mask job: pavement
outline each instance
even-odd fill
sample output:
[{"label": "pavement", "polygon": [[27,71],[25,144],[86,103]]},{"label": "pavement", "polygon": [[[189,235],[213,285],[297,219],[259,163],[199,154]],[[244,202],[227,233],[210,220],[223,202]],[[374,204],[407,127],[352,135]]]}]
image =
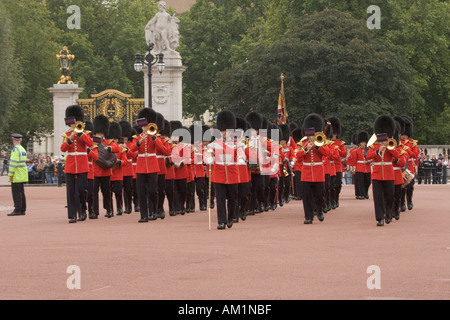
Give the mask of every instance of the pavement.
[{"label": "pavement", "polygon": [[106,219],[103,211],[98,219],[68,224],[66,208],[66,189],[62,187],[25,187],[28,208],[26,216],[10,217],[6,216],[12,209],[11,191],[0,187],[0,299],[17,300],[41,299],[96,300],[103,299],[140,300],[345,300],[450,299],[450,215],[447,198],[450,193],[450,185],[416,185],[413,210],[402,213],[401,219],[383,227],[376,227],[373,200],[355,200],[353,186],[343,186],[339,208],[326,214],[322,223],[316,219],[312,225],[304,225],[302,201],[293,201],[276,210],[251,216],[226,230],[217,230],[217,210],[211,210],[212,230],[208,229],[208,212],[197,212],[142,224],[138,224],[139,212]]}]

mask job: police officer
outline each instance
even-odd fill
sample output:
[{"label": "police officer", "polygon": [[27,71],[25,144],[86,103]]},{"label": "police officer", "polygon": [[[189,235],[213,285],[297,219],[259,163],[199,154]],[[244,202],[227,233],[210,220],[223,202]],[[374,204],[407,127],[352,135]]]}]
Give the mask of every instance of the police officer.
[{"label": "police officer", "polygon": [[8,171],[8,177],[11,184],[12,193],[14,204],[14,211],[6,215],[9,216],[17,216],[26,214],[26,199],[24,189],[24,185],[28,180],[28,173],[26,165],[26,160],[27,158],[26,151],[21,145],[22,135],[16,133],[11,136],[14,147],[11,153],[10,159],[10,163]]}]

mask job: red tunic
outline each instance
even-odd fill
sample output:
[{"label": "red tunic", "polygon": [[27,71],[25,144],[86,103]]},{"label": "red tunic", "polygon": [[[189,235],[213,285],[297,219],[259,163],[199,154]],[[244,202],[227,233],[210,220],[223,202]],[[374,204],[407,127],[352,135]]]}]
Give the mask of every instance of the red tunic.
[{"label": "red tunic", "polygon": [[140,174],[144,174],[155,173],[159,172],[159,167],[157,158],[156,153],[158,148],[164,152],[164,146],[160,138],[153,141],[152,136],[148,135],[140,145],[138,144],[143,134],[141,134],[135,143],[131,147],[131,151],[138,152],[137,166],[136,173]]},{"label": "red tunic", "polygon": [[297,153],[297,157],[299,160],[303,160],[302,174],[301,181],[306,182],[324,182],[325,180],[324,168],[323,161],[323,157],[329,155],[329,150],[325,145],[317,149],[314,145],[309,152],[305,154],[305,150],[301,150]]},{"label": "red tunic", "polygon": [[399,151],[396,149],[390,150],[386,149],[385,153],[378,155],[377,152],[381,145],[376,142],[368,149],[370,149],[366,157],[368,160],[372,160],[372,180],[379,180],[383,181],[394,180],[393,160],[399,158]]},{"label": "red tunic", "polygon": [[369,150],[367,148],[366,157],[364,154],[365,152],[366,151],[360,148],[356,148],[358,149],[352,149],[349,156],[348,160],[349,166],[351,162],[351,165],[356,167],[355,172],[366,173],[371,173],[371,167],[370,163],[373,161],[367,159],[367,154]]},{"label": "red tunic", "polygon": [[228,184],[236,184],[241,182],[239,180],[238,167],[236,164],[236,148],[234,148],[230,145],[228,145],[222,141],[216,141],[213,143],[214,153],[213,157],[214,163],[212,170],[212,174],[211,181],[215,183]]},{"label": "red tunic", "polygon": [[413,174],[415,174],[415,167],[418,166],[418,159],[420,154],[420,150],[417,145],[417,141],[412,139],[409,139],[405,140],[401,140],[401,144],[409,148],[408,153],[409,157],[408,164],[408,170]]},{"label": "red tunic", "polygon": [[117,148],[119,148],[118,152],[116,152],[117,160],[121,161],[121,165],[117,165],[114,167],[112,169],[111,181],[122,181],[123,179],[123,166],[127,164],[128,162],[127,155],[126,151],[127,149],[119,147],[118,145],[114,143]]},{"label": "red tunic", "polygon": [[158,161],[159,169],[158,175],[164,175],[167,173],[167,169],[165,163],[165,161],[166,157],[170,156],[171,149],[170,146],[169,142],[169,138],[161,137],[161,136],[156,139],[160,139],[164,147],[163,149],[157,149],[156,152]]},{"label": "red tunic", "polygon": [[72,141],[69,144],[68,138],[72,133],[72,129],[63,135],[64,139],[62,144],[60,148],[62,152],[67,152],[64,172],[71,174],[86,173],[90,171],[89,165],[88,163],[87,148],[93,146],[93,142],[86,130],[81,134],[81,138],[78,134],[74,136]]},{"label": "red tunic", "polygon": [[398,161],[393,163],[394,169],[394,173],[395,177],[394,181],[394,185],[402,185],[404,181],[402,172],[402,168],[405,167],[405,166],[408,161],[408,154],[404,149],[403,151],[403,146],[399,145],[401,146],[396,147],[399,152],[399,156]]},{"label": "red tunic", "polygon": [[134,174],[133,161],[134,163],[137,157],[137,152],[134,152],[130,150],[133,143],[132,141],[128,141],[126,144],[126,145],[128,149],[127,155],[127,159],[126,163],[122,163],[123,176],[134,176]]},{"label": "red tunic", "polygon": [[[189,171],[187,164],[189,164],[191,160],[191,153],[189,145],[182,143],[177,143],[172,150],[171,156],[171,160],[174,164],[174,174],[175,172],[174,180],[189,179]],[[181,164],[182,163],[185,165],[181,166]]]},{"label": "red tunic", "polygon": [[334,143],[333,145],[338,152],[338,158],[334,160],[334,163],[336,172],[344,172],[344,169],[346,168],[343,168],[341,158],[346,158],[347,156],[347,150],[345,147],[345,142],[337,139],[333,139]]}]

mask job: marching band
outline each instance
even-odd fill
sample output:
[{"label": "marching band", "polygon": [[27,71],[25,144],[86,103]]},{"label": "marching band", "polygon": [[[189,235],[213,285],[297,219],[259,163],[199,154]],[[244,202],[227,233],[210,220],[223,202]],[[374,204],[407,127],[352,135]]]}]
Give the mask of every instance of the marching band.
[{"label": "marching band", "polygon": [[354,148],[347,150],[344,141],[340,140],[341,124],[337,117],[325,118],[315,113],[309,114],[300,127],[295,124],[274,124],[257,112],[250,112],[242,119],[226,109],[217,114],[215,126],[194,124],[187,128],[179,121],[167,121],[162,115],[149,108],[140,109],[136,126],[125,120],[111,123],[105,115],[98,115],[92,122],[84,120],[83,109],[77,105],[67,106],[65,121],[70,128],[63,136],[61,151],[67,153],[65,172],[67,184],[67,203],[69,223],[99,218],[99,194],[101,190],[106,218],[131,213],[134,205],[134,211],[140,213],[139,223],[165,218],[164,203],[166,198],[170,216],[195,212],[196,194],[200,211],[209,211],[217,206],[217,229],[222,230],[228,228],[252,215],[273,210],[288,203],[291,199],[302,200],[305,218],[304,224],[312,224],[316,216],[321,223],[326,213],[338,208],[345,162],[354,175],[356,199],[369,200],[369,187],[372,186],[375,217],[378,227],[400,218],[400,212],[413,209],[414,174],[418,156],[417,141],[411,138],[413,125],[411,117],[381,115],[374,121],[374,135],[369,139],[368,131],[359,131],[353,135]]}]

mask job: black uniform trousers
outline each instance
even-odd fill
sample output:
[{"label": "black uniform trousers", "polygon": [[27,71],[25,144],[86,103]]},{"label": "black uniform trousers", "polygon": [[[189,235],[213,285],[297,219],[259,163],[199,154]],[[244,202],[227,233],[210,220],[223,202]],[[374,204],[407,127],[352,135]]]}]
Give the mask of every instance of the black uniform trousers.
[{"label": "black uniform trousers", "polygon": [[182,213],[185,211],[185,207],[187,195],[187,179],[174,179],[174,208],[175,212]]},{"label": "black uniform trousers", "polygon": [[214,183],[215,189],[217,205],[217,211],[218,223],[220,224],[224,223],[231,222],[235,215],[236,204],[238,197],[238,184],[230,184]]},{"label": "black uniform trousers", "polygon": [[133,188],[132,192],[133,196],[133,201],[132,199],[135,209],[135,211],[139,211],[137,209],[139,208],[139,204],[137,188],[137,179],[135,178],[133,178]]},{"label": "black uniform trousers", "polygon": [[356,196],[364,197],[369,194],[368,193],[369,188],[371,184],[371,173],[356,172],[355,174],[356,180]]},{"label": "black uniform trousers", "polygon": [[387,218],[391,218],[393,210],[394,202],[394,180],[372,180],[373,197],[375,210],[375,216],[377,221]]},{"label": "black uniform trousers", "polygon": [[204,207],[206,208],[207,206],[207,196],[205,184],[206,182],[206,178],[204,177],[196,177],[195,180],[195,187],[198,199],[199,199],[199,204],[201,208]]},{"label": "black uniform trousers", "polygon": [[402,185],[398,184],[400,185],[394,185],[394,199],[393,210],[393,214],[398,213],[400,213],[401,209],[401,205],[402,189]]},{"label": "black uniform trousers", "polygon": [[24,183],[11,183],[11,187],[13,200],[14,204],[14,212],[26,213],[26,198],[24,190]]},{"label": "black uniform trousers", "polygon": [[161,174],[159,175],[158,176],[158,185],[157,208],[156,213],[159,213],[164,211],[163,207],[164,205],[164,201],[166,193],[166,183],[165,174]]},{"label": "black uniform trousers", "polygon": [[[239,183],[238,186],[238,196],[239,202],[236,203],[237,207],[236,206],[235,217],[240,213],[246,213],[248,206],[250,195],[250,183],[248,182],[246,183]],[[236,209],[240,208],[239,209],[239,210]]]},{"label": "black uniform trousers", "polygon": [[174,206],[175,208],[174,201],[174,179],[167,179],[165,182],[165,195],[167,198],[169,210],[169,214],[173,214],[175,211]]},{"label": "black uniform trousers", "polygon": [[[265,176],[259,173],[252,173],[251,176],[252,186],[251,193],[252,193],[251,197],[250,208],[248,209],[252,210],[259,209],[259,207],[258,207],[261,203],[264,204],[266,199],[265,198],[265,186],[264,184],[265,180]],[[270,180],[270,176],[268,176],[269,178]],[[270,192],[270,187],[269,190]]]},{"label": "black uniform trousers", "polygon": [[339,197],[341,192],[342,186],[342,172],[336,172],[336,175],[334,179],[334,183],[332,189],[332,199],[337,205],[339,202]]},{"label": "black uniform trousers", "polygon": [[269,181],[270,189],[270,197],[269,195],[270,206],[275,205],[278,203],[278,199],[280,199],[280,197],[278,195],[280,191],[281,180],[279,181],[278,177],[272,177],[274,178],[270,178],[270,183]]},{"label": "black uniform trousers", "polygon": [[133,189],[133,177],[131,176],[124,176],[123,179],[123,196],[125,212],[129,214],[132,210]]},{"label": "black uniform trousers", "polygon": [[94,192],[94,179],[88,179],[87,182],[87,188],[88,189],[84,190],[85,196],[86,201],[84,201],[80,199],[81,203],[81,210],[84,214],[88,209],[89,214],[93,213]]},{"label": "black uniform trousers", "polygon": [[[123,212],[123,181],[121,180],[114,180],[116,181],[111,181],[111,200],[113,197],[113,193],[114,195],[116,200],[116,204],[117,212]],[[111,208],[113,208],[113,204],[111,201]]]},{"label": "black uniform trousers", "polygon": [[158,179],[157,176],[157,172],[153,172],[155,173],[151,173],[145,174],[137,173],[137,188],[140,211],[140,214],[142,219],[148,218],[151,214],[150,212],[151,204],[156,205],[157,201],[157,183]]},{"label": "black uniform trousers", "polygon": [[415,179],[414,179],[404,188],[402,188],[401,199],[401,204],[402,206],[405,205],[405,199],[408,205],[412,203],[413,191],[414,191]]},{"label": "black uniform trousers", "polygon": [[99,191],[101,190],[103,198],[103,208],[108,212],[112,212],[111,188],[111,185],[110,176],[106,176],[102,177],[94,177],[94,201],[93,206],[94,214],[98,216],[99,214]]},{"label": "black uniform trousers", "polygon": [[303,206],[306,220],[313,220],[314,216],[314,211],[316,208],[319,212],[317,213],[320,214],[323,207],[324,197],[324,182],[310,182],[302,181],[303,187],[303,193],[302,197],[303,202]]},{"label": "black uniform trousers", "polygon": [[77,219],[77,213],[81,213],[81,203],[86,201],[86,194],[85,190],[87,190],[87,177],[88,173],[71,174],[66,172],[66,179],[67,197],[68,219]]},{"label": "black uniform trousers", "polygon": [[301,175],[301,171],[297,171],[299,170],[295,171],[294,180],[294,195],[297,197],[302,197],[302,188]]}]

